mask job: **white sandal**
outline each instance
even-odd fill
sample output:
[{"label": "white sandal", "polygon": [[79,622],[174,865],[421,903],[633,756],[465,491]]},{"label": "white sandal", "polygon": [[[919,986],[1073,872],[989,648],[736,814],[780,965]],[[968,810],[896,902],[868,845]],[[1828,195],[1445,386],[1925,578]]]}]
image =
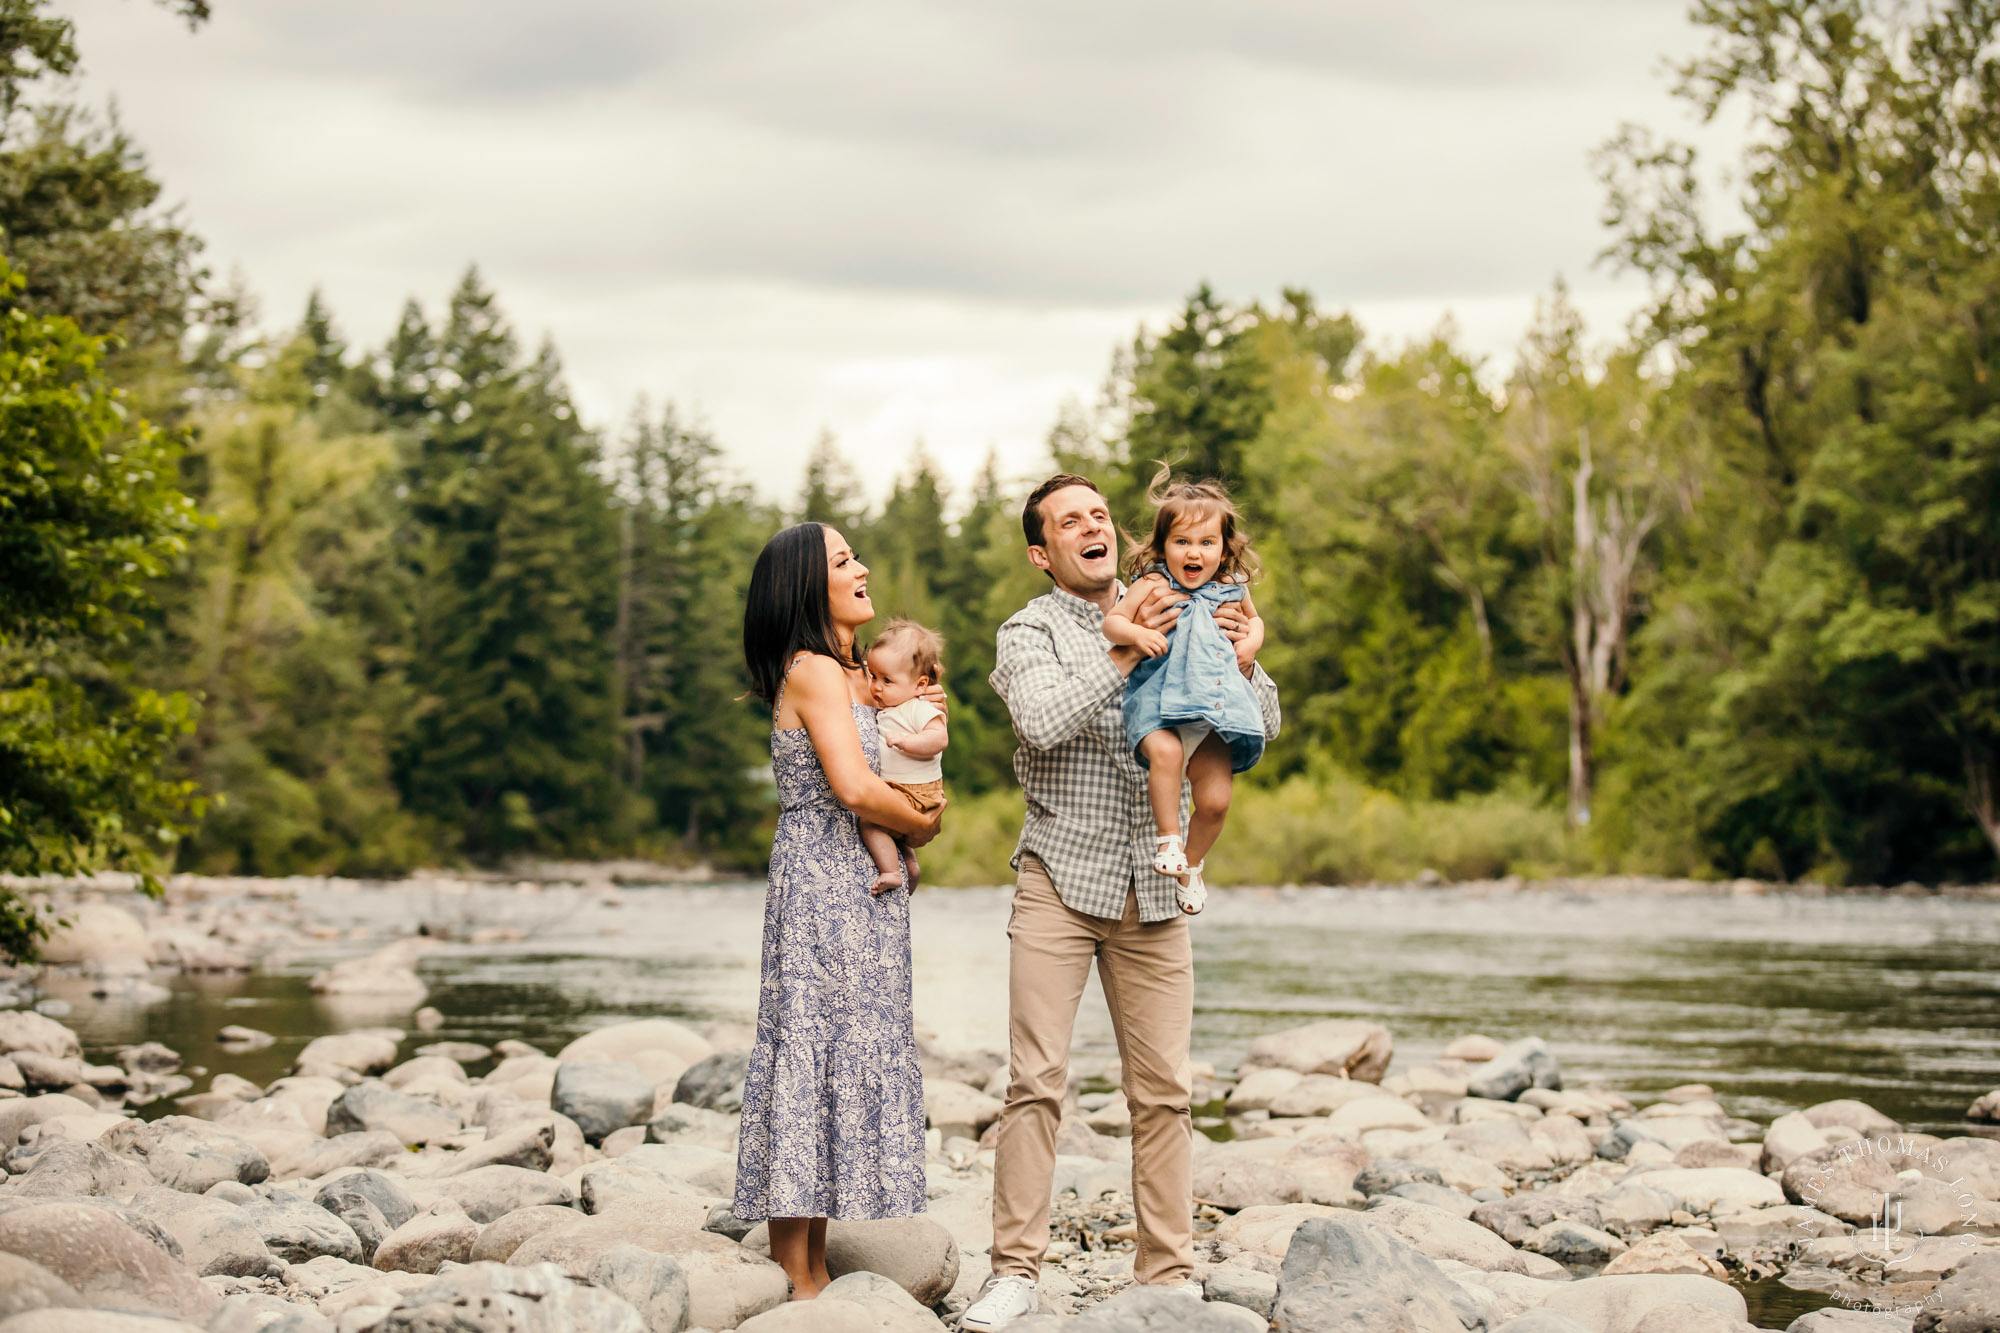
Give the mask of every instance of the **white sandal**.
[{"label": "white sandal", "polygon": [[1170,876],[1179,876],[1189,871],[1181,836],[1177,834],[1161,834],[1156,839],[1157,846],[1153,867],[1157,873]]},{"label": "white sandal", "polygon": [[1193,915],[1203,911],[1207,897],[1207,891],[1203,875],[1205,862],[1188,868],[1186,881],[1177,885],[1176,898],[1184,914]]}]

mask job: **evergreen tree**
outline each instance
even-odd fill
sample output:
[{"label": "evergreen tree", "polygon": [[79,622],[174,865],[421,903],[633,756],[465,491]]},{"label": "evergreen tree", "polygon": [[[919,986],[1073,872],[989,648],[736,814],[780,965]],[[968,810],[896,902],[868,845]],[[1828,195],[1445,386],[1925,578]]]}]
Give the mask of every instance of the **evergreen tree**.
[{"label": "evergreen tree", "polygon": [[686,852],[715,851],[738,864],[757,864],[767,850],[756,841],[769,790],[754,776],[763,757],[769,718],[751,697],[740,648],[742,602],[757,553],[778,519],[721,469],[720,450],[707,431],[685,423],[671,405],[652,420],[641,405],[634,418],[621,465],[622,497],[618,656],[624,777],[628,787],[646,798],[656,825]]},{"label": "evergreen tree", "polygon": [[407,483],[415,617],[409,671],[417,702],[396,754],[397,779],[413,812],[459,834],[467,854],[484,857],[526,852],[583,854],[617,844],[630,830],[613,773],[617,747],[612,688],[617,537],[605,487],[593,471],[596,448],[566,400],[554,355],[547,349],[526,365],[489,289],[469,270],[454,295],[429,376],[402,377],[409,364],[389,357],[395,380],[384,396],[408,405],[399,419],[415,439]]}]

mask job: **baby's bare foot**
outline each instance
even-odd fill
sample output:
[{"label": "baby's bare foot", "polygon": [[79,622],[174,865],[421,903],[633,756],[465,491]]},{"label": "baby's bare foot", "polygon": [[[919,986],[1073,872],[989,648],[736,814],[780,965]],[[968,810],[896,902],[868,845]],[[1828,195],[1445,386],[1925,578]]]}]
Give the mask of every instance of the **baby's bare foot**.
[{"label": "baby's bare foot", "polygon": [[871,894],[878,895],[889,890],[901,887],[903,881],[899,872],[886,870],[878,872],[878,876],[871,888]]},{"label": "baby's bare foot", "polygon": [[919,861],[913,851],[907,854],[908,886],[913,890],[918,887],[920,872]]}]

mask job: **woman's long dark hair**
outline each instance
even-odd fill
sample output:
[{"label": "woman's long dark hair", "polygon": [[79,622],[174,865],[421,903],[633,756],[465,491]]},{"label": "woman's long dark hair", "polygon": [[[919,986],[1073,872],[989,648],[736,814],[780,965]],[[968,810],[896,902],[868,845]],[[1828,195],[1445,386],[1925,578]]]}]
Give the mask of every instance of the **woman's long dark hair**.
[{"label": "woman's long dark hair", "polygon": [[743,627],[743,643],[746,666],[755,694],[773,705],[792,659],[800,652],[821,653],[850,668],[855,666],[848,651],[842,649],[831,613],[825,529],[819,522],[802,522],[779,532],[767,542],[755,562],[747,590]]}]

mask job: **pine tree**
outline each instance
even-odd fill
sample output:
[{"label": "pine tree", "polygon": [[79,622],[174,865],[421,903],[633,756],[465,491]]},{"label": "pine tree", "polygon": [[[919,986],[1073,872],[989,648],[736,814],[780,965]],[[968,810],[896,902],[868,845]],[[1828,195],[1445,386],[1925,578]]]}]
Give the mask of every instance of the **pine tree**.
[{"label": "pine tree", "polygon": [[[396,393],[424,412],[410,425],[417,441],[407,483],[416,610],[410,668],[416,711],[397,753],[397,777],[412,810],[447,829],[462,830],[464,851],[478,858],[528,852],[580,854],[615,844],[630,833],[612,771],[616,753],[612,692],[616,535],[605,486],[594,473],[595,442],[576,422],[550,349],[526,365],[491,292],[469,271],[454,294],[424,394],[422,377],[397,378]],[[423,340],[406,318],[410,338],[390,354],[392,372],[424,353]]]}]

